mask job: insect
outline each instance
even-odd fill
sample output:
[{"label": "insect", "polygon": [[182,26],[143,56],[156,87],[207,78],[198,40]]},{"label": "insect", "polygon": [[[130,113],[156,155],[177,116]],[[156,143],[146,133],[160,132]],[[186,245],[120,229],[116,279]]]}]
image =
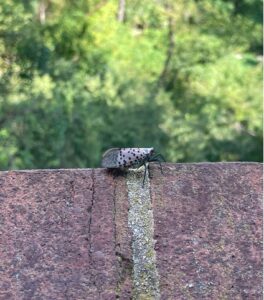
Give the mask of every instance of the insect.
[{"label": "insect", "polygon": [[161,173],[163,173],[161,165],[161,162],[165,162],[164,158],[160,153],[155,153],[154,148],[111,148],[104,153],[102,159],[102,167],[113,169],[119,169],[123,170],[131,167],[135,167],[140,168],[143,164],[145,168],[143,182],[143,188],[145,182],[147,166],[147,163],[157,161],[160,167]]}]

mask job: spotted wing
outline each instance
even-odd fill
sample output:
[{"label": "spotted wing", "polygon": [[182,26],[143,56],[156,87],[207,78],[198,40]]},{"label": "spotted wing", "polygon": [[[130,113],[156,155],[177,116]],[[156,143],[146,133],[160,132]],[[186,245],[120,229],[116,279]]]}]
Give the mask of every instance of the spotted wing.
[{"label": "spotted wing", "polygon": [[148,155],[153,152],[153,148],[120,148],[120,150],[118,154],[117,162],[120,168],[121,167],[130,167],[134,166],[141,165]]},{"label": "spotted wing", "polygon": [[120,150],[120,148],[112,148],[108,150],[103,154],[102,159],[101,166],[105,168],[117,168],[119,167],[118,162],[118,157]]}]

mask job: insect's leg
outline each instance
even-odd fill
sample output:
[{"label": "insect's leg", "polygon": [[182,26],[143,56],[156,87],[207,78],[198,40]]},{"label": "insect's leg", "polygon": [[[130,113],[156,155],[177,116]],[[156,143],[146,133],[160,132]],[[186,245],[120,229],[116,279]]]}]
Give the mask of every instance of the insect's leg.
[{"label": "insect's leg", "polygon": [[145,163],[143,162],[141,163],[137,166],[137,170],[138,169]]},{"label": "insect's leg", "polygon": [[163,171],[161,162],[158,160],[159,165],[161,173],[164,174]]},{"label": "insect's leg", "polygon": [[155,154],[154,156],[151,156],[149,161],[153,161],[154,159],[154,162],[159,154]]},{"label": "insect's leg", "polygon": [[156,154],[158,155],[153,156],[150,161],[157,161],[159,164],[161,174],[164,174],[163,171],[161,163],[162,160],[162,162],[165,161],[162,155],[160,154]]},{"label": "insect's leg", "polygon": [[150,170],[149,165],[148,163],[147,166],[149,174],[149,178],[151,178],[150,174]]},{"label": "insect's leg", "polygon": [[156,159],[154,160],[158,159],[164,162],[166,162],[166,161],[162,154],[161,155],[160,153],[155,155],[151,158],[154,159]]},{"label": "insect's leg", "polygon": [[143,163],[145,168],[144,172],[144,176],[143,181],[142,188],[144,188],[145,181],[147,170],[147,166],[145,161],[144,163]]},{"label": "insect's leg", "polygon": [[161,161],[158,157],[155,157],[150,160],[150,161],[154,162],[154,161],[159,163],[159,167],[162,174],[164,174],[163,171]]}]

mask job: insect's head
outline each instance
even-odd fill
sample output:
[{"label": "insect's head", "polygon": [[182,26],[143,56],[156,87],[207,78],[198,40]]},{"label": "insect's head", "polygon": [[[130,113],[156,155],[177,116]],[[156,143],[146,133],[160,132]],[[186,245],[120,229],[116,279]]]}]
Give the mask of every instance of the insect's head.
[{"label": "insect's head", "polygon": [[147,153],[146,158],[147,161],[151,161],[152,157],[155,156],[155,152],[154,148],[148,148],[147,151],[148,149]]},{"label": "insect's head", "polygon": [[149,157],[150,155],[150,157],[154,155],[155,151],[154,152],[154,148],[150,148]]},{"label": "insect's head", "polygon": [[148,148],[150,149],[149,153],[147,157],[149,162],[156,162],[154,161],[161,162],[165,162],[165,160],[163,156],[159,153],[158,153],[153,149],[155,148]]}]

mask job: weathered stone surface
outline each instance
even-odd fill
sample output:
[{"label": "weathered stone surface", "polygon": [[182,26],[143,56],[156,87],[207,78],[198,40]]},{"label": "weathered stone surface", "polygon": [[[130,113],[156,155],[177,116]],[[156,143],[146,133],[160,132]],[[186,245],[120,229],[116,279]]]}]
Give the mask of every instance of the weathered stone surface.
[{"label": "weathered stone surface", "polygon": [[[118,224],[122,224],[124,231],[128,231],[127,220],[127,202],[117,198],[119,212],[115,217],[115,188],[125,197],[126,192],[124,178],[120,177],[115,180],[103,169],[89,170],[55,170],[7,172],[0,173],[0,240],[0,299],[96,299],[116,299],[117,293],[130,295],[131,291],[131,284],[124,270],[127,262],[120,261],[120,256],[131,262],[131,252],[129,252],[129,238],[121,234],[117,235],[116,231],[115,220],[118,215]],[[120,253],[116,253],[117,246],[121,248]]]},{"label": "weathered stone surface", "polygon": [[[123,175],[117,176],[103,169],[83,169],[81,170],[45,170],[0,172],[0,299],[59,299],[131,299],[133,282],[132,235],[128,226],[128,214],[129,206],[126,179]],[[164,164],[164,175],[161,175],[158,167],[153,164],[150,168],[150,194],[153,206],[155,247],[161,299],[262,299],[262,165],[251,163],[219,163],[215,164]]]},{"label": "weathered stone surface", "polygon": [[154,166],[151,170],[152,175],[151,186],[155,227],[156,251],[158,268],[160,279],[161,299],[262,299],[262,165],[253,163],[221,163],[215,164],[210,163],[206,164],[167,164],[164,168],[164,176],[160,177],[158,168]]}]

